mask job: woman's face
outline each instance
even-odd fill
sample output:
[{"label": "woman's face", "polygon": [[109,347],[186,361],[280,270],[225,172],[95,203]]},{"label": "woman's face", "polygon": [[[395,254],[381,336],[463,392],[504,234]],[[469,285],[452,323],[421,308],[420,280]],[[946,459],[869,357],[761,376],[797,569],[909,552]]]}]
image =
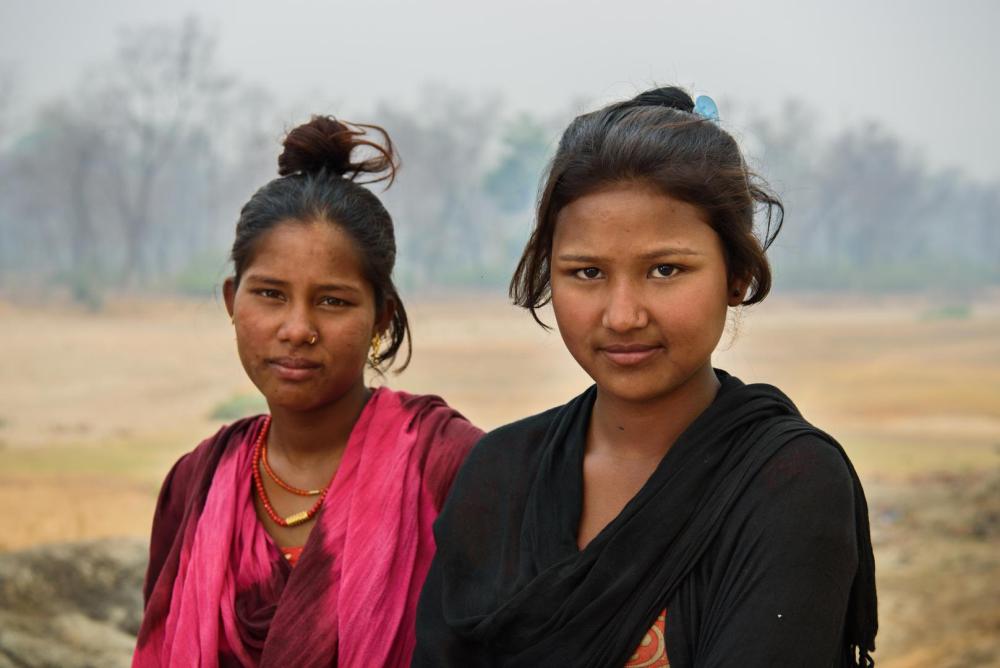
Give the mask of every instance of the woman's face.
[{"label": "woman's face", "polygon": [[272,409],[277,406],[295,410],[308,410],[326,405],[363,386],[363,374],[370,343],[377,326],[373,288],[364,277],[359,252],[354,241],[339,226],[324,221],[303,223],[291,221],[278,224],[259,239],[253,258],[244,271],[237,287],[231,279],[224,285],[227,308],[233,318],[240,359],[250,379],[264,395]]},{"label": "woman's face", "polygon": [[604,393],[632,402],[654,401],[683,390],[688,382],[711,369],[711,355],[724,329],[728,306],[740,303],[744,286],[729,285],[722,243],[696,206],[674,199],[642,185],[629,184],[606,188],[579,198],[562,209],[557,216],[551,256],[552,305],[563,340],[572,355]]}]

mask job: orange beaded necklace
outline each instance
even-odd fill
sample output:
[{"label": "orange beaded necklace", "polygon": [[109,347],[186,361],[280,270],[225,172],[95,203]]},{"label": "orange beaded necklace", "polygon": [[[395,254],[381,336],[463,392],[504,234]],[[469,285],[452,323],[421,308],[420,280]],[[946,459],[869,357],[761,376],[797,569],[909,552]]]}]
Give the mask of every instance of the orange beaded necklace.
[{"label": "orange beaded necklace", "polygon": [[[253,477],[257,493],[269,518],[278,525],[284,527],[295,527],[312,519],[320,509],[329,488],[329,484],[321,490],[302,490],[287,484],[274,474],[266,460],[266,438],[272,418],[268,415],[255,443],[252,460]],[[315,504],[308,510],[299,512],[284,518],[277,514],[270,502],[263,484],[261,472],[262,464],[264,469],[272,479],[284,489],[300,496],[307,496],[320,495]]]},{"label": "orange beaded necklace", "polygon": [[262,445],[261,462],[266,473],[274,482],[287,491],[298,496],[313,496],[321,494],[322,490],[317,489],[311,490],[305,490],[294,486],[284,481],[274,472],[269,463],[268,459],[266,442]]}]

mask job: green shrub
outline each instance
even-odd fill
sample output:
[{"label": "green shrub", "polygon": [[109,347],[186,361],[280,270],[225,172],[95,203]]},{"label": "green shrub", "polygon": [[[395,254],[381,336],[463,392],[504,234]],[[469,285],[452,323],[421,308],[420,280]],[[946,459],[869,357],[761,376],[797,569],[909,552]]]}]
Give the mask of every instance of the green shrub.
[{"label": "green shrub", "polygon": [[966,304],[950,304],[928,309],[922,313],[921,319],[926,320],[965,320],[971,317],[972,313],[972,309],[970,305]]}]

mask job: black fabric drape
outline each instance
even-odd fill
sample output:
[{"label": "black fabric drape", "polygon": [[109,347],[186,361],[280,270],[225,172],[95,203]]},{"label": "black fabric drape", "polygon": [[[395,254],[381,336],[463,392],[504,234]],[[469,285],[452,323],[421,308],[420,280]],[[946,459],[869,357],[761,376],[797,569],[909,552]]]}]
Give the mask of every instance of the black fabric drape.
[{"label": "black fabric drape", "polygon": [[[865,665],[876,631],[874,568],[864,493],[853,469],[838,443],[806,422],[786,395],[768,385],[747,385],[720,371],[721,388],[714,402],[678,439],[645,485],[616,518],[580,552],[575,537],[581,512],[582,468],[587,428],[596,392],[593,387],[564,406],[492,432],[472,452],[436,525],[437,553],[418,608],[416,666],[623,666],[659,613],[667,607],[668,648],[673,666],[706,665],[699,655],[711,656],[709,645],[726,636],[752,638],[766,628],[717,628],[705,614],[709,608],[715,620],[744,618],[721,608],[747,605],[747,596],[724,592],[752,586],[759,573],[781,569],[782,587],[815,587],[809,573],[818,569],[829,583],[829,613],[831,665]],[[799,567],[814,558],[789,547],[798,560],[790,567],[771,568],[769,554],[786,546],[755,538],[749,551],[737,546],[753,523],[804,526],[816,534],[818,559],[828,554],[836,563]],[[831,508],[833,522],[813,529],[810,521],[826,511],[809,498],[831,471],[842,474],[847,490]],[[820,442],[816,449],[833,455],[823,466],[802,466],[800,452],[786,462],[775,455],[790,443]],[[714,563],[725,555],[745,554],[738,573]],[[766,510],[769,487],[794,490],[774,507]],[[763,473],[767,462],[780,462],[774,474],[795,484],[780,486]],[[815,483],[795,470],[818,473]],[[755,517],[762,512],[779,514],[776,519]],[[817,644],[806,632],[802,641]],[[835,507],[848,511],[838,519]]]}]

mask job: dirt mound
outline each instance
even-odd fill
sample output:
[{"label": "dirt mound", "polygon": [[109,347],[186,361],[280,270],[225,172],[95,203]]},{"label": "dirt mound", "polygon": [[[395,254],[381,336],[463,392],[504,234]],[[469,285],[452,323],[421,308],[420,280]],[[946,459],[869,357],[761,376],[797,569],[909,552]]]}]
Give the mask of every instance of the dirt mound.
[{"label": "dirt mound", "polygon": [[146,541],[136,539],[115,539],[66,544],[48,545],[20,551],[0,554],[0,668],[27,666],[69,668],[128,666],[142,614],[141,588],[148,552]]},{"label": "dirt mound", "polygon": [[877,641],[876,664],[882,668],[964,668],[1000,666],[1000,560],[997,556],[1000,543],[1000,471],[969,474],[936,474],[917,476],[904,483],[868,485],[877,573],[881,627]]},{"label": "dirt mound", "polygon": [[[968,668],[1000,665],[1000,560],[996,557],[1000,536],[1000,471],[983,471],[969,474],[927,474],[897,481],[872,480],[867,483],[876,556],[881,625],[875,657],[879,668]],[[44,546],[0,555],[0,668],[28,666],[99,667],[128,666],[141,617],[141,588],[147,555],[145,539],[116,539]]]}]

